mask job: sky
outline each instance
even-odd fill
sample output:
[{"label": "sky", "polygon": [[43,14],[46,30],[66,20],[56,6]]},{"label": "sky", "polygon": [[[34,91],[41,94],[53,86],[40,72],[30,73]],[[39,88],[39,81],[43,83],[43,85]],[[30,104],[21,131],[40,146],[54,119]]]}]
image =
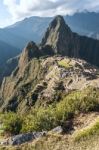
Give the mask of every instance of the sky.
[{"label": "sky", "polygon": [[33,16],[48,17],[58,15],[64,15],[68,14],[70,15],[76,12],[77,11],[81,11],[85,10],[92,11],[99,11],[99,0],[0,0],[0,27],[4,27],[14,23],[23,19],[27,17]]}]

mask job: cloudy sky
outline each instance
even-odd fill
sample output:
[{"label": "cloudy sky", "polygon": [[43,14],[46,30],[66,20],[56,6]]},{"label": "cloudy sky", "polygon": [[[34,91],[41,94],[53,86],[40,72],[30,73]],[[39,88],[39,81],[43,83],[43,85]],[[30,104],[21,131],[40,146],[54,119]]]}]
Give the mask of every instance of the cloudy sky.
[{"label": "cloudy sky", "polygon": [[64,15],[68,14],[72,14],[77,11],[77,10],[82,11],[86,9],[89,11],[99,11],[99,0],[0,0],[0,27],[3,27],[11,24],[17,21],[24,19],[25,17],[34,16],[39,16],[43,17],[48,16],[53,16],[59,14]]}]

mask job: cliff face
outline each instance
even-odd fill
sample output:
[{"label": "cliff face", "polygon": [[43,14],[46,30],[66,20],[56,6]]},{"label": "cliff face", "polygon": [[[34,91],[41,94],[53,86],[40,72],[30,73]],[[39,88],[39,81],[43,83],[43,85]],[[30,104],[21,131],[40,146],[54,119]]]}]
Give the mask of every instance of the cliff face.
[{"label": "cliff face", "polygon": [[63,17],[59,16],[57,16],[51,23],[48,28],[43,39],[42,40],[41,45],[47,45],[51,46],[54,53],[56,54],[60,54],[70,56],[77,56],[77,54],[75,54],[77,49],[75,42],[74,36],[72,32],[68,26],[69,25],[66,25],[64,20]]},{"label": "cliff face", "polygon": [[30,41],[24,49],[20,57],[18,66],[19,68],[19,69],[20,74],[23,70],[24,72],[24,69],[31,59],[32,60],[34,58],[39,58],[40,56],[40,51],[36,44],[32,41],[31,42]]},{"label": "cliff face", "polygon": [[99,67],[99,62],[98,58],[99,54],[99,41],[94,39],[83,36],[81,36],[77,34],[72,32],[70,28],[66,25],[64,20],[63,17],[59,16],[57,16],[51,23],[48,28],[43,39],[42,40],[41,44],[42,46],[49,45],[54,53],[54,54],[58,54],[67,56],[72,57],[84,59],[89,62],[95,65],[98,65]]},{"label": "cliff face", "polygon": [[40,53],[39,49],[34,42],[29,42],[25,48],[24,49],[22,53],[19,58],[18,63],[16,67],[10,76],[5,78],[4,79],[1,86],[1,96],[3,107],[2,105],[2,110],[16,110],[16,109],[21,107],[22,108],[23,106],[25,110],[25,107],[22,105],[22,107],[20,106],[22,104],[21,102],[22,100],[24,105],[29,102],[23,100],[25,97],[30,91],[30,89],[34,87],[42,76],[43,72],[44,71],[40,72],[40,68],[39,57]]}]

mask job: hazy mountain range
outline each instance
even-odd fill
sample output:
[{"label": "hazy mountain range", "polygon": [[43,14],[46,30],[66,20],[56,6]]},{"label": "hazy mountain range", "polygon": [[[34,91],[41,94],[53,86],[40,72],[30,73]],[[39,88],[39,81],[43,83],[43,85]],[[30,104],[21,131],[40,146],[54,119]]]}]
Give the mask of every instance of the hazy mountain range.
[{"label": "hazy mountain range", "polygon": [[[32,40],[36,42],[39,42],[43,36],[46,29],[53,18],[45,18],[35,17],[31,17],[23,20],[3,29],[0,29],[0,64],[4,63],[5,61],[21,52],[21,51],[26,44],[28,42]],[[64,16],[64,18],[67,24],[69,25],[73,32],[76,32],[82,35],[85,35],[93,37],[97,39],[99,35],[99,13],[89,12],[85,12],[79,13],[79,12],[71,16]],[[4,41],[4,45],[3,43]]]}]

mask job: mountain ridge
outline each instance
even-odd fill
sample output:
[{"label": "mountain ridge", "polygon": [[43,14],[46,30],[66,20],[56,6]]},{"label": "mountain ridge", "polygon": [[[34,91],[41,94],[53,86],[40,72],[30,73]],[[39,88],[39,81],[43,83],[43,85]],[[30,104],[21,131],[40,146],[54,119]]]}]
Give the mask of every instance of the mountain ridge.
[{"label": "mountain ridge", "polygon": [[[54,53],[54,54],[58,54],[67,56],[72,57],[84,59],[89,62],[95,65],[99,65],[98,57],[99,41],[91,38],[89,38],[85,36],[81,36],[76,33],[72,32],[72,31],[65,22],[62,16],[57,16],[51,23],[47,29],[47,30],[43,39],[42,40],[41,44],[42,46],[49,45],[52,49]],[[93,50],[94,48],[94,52]]]}]

